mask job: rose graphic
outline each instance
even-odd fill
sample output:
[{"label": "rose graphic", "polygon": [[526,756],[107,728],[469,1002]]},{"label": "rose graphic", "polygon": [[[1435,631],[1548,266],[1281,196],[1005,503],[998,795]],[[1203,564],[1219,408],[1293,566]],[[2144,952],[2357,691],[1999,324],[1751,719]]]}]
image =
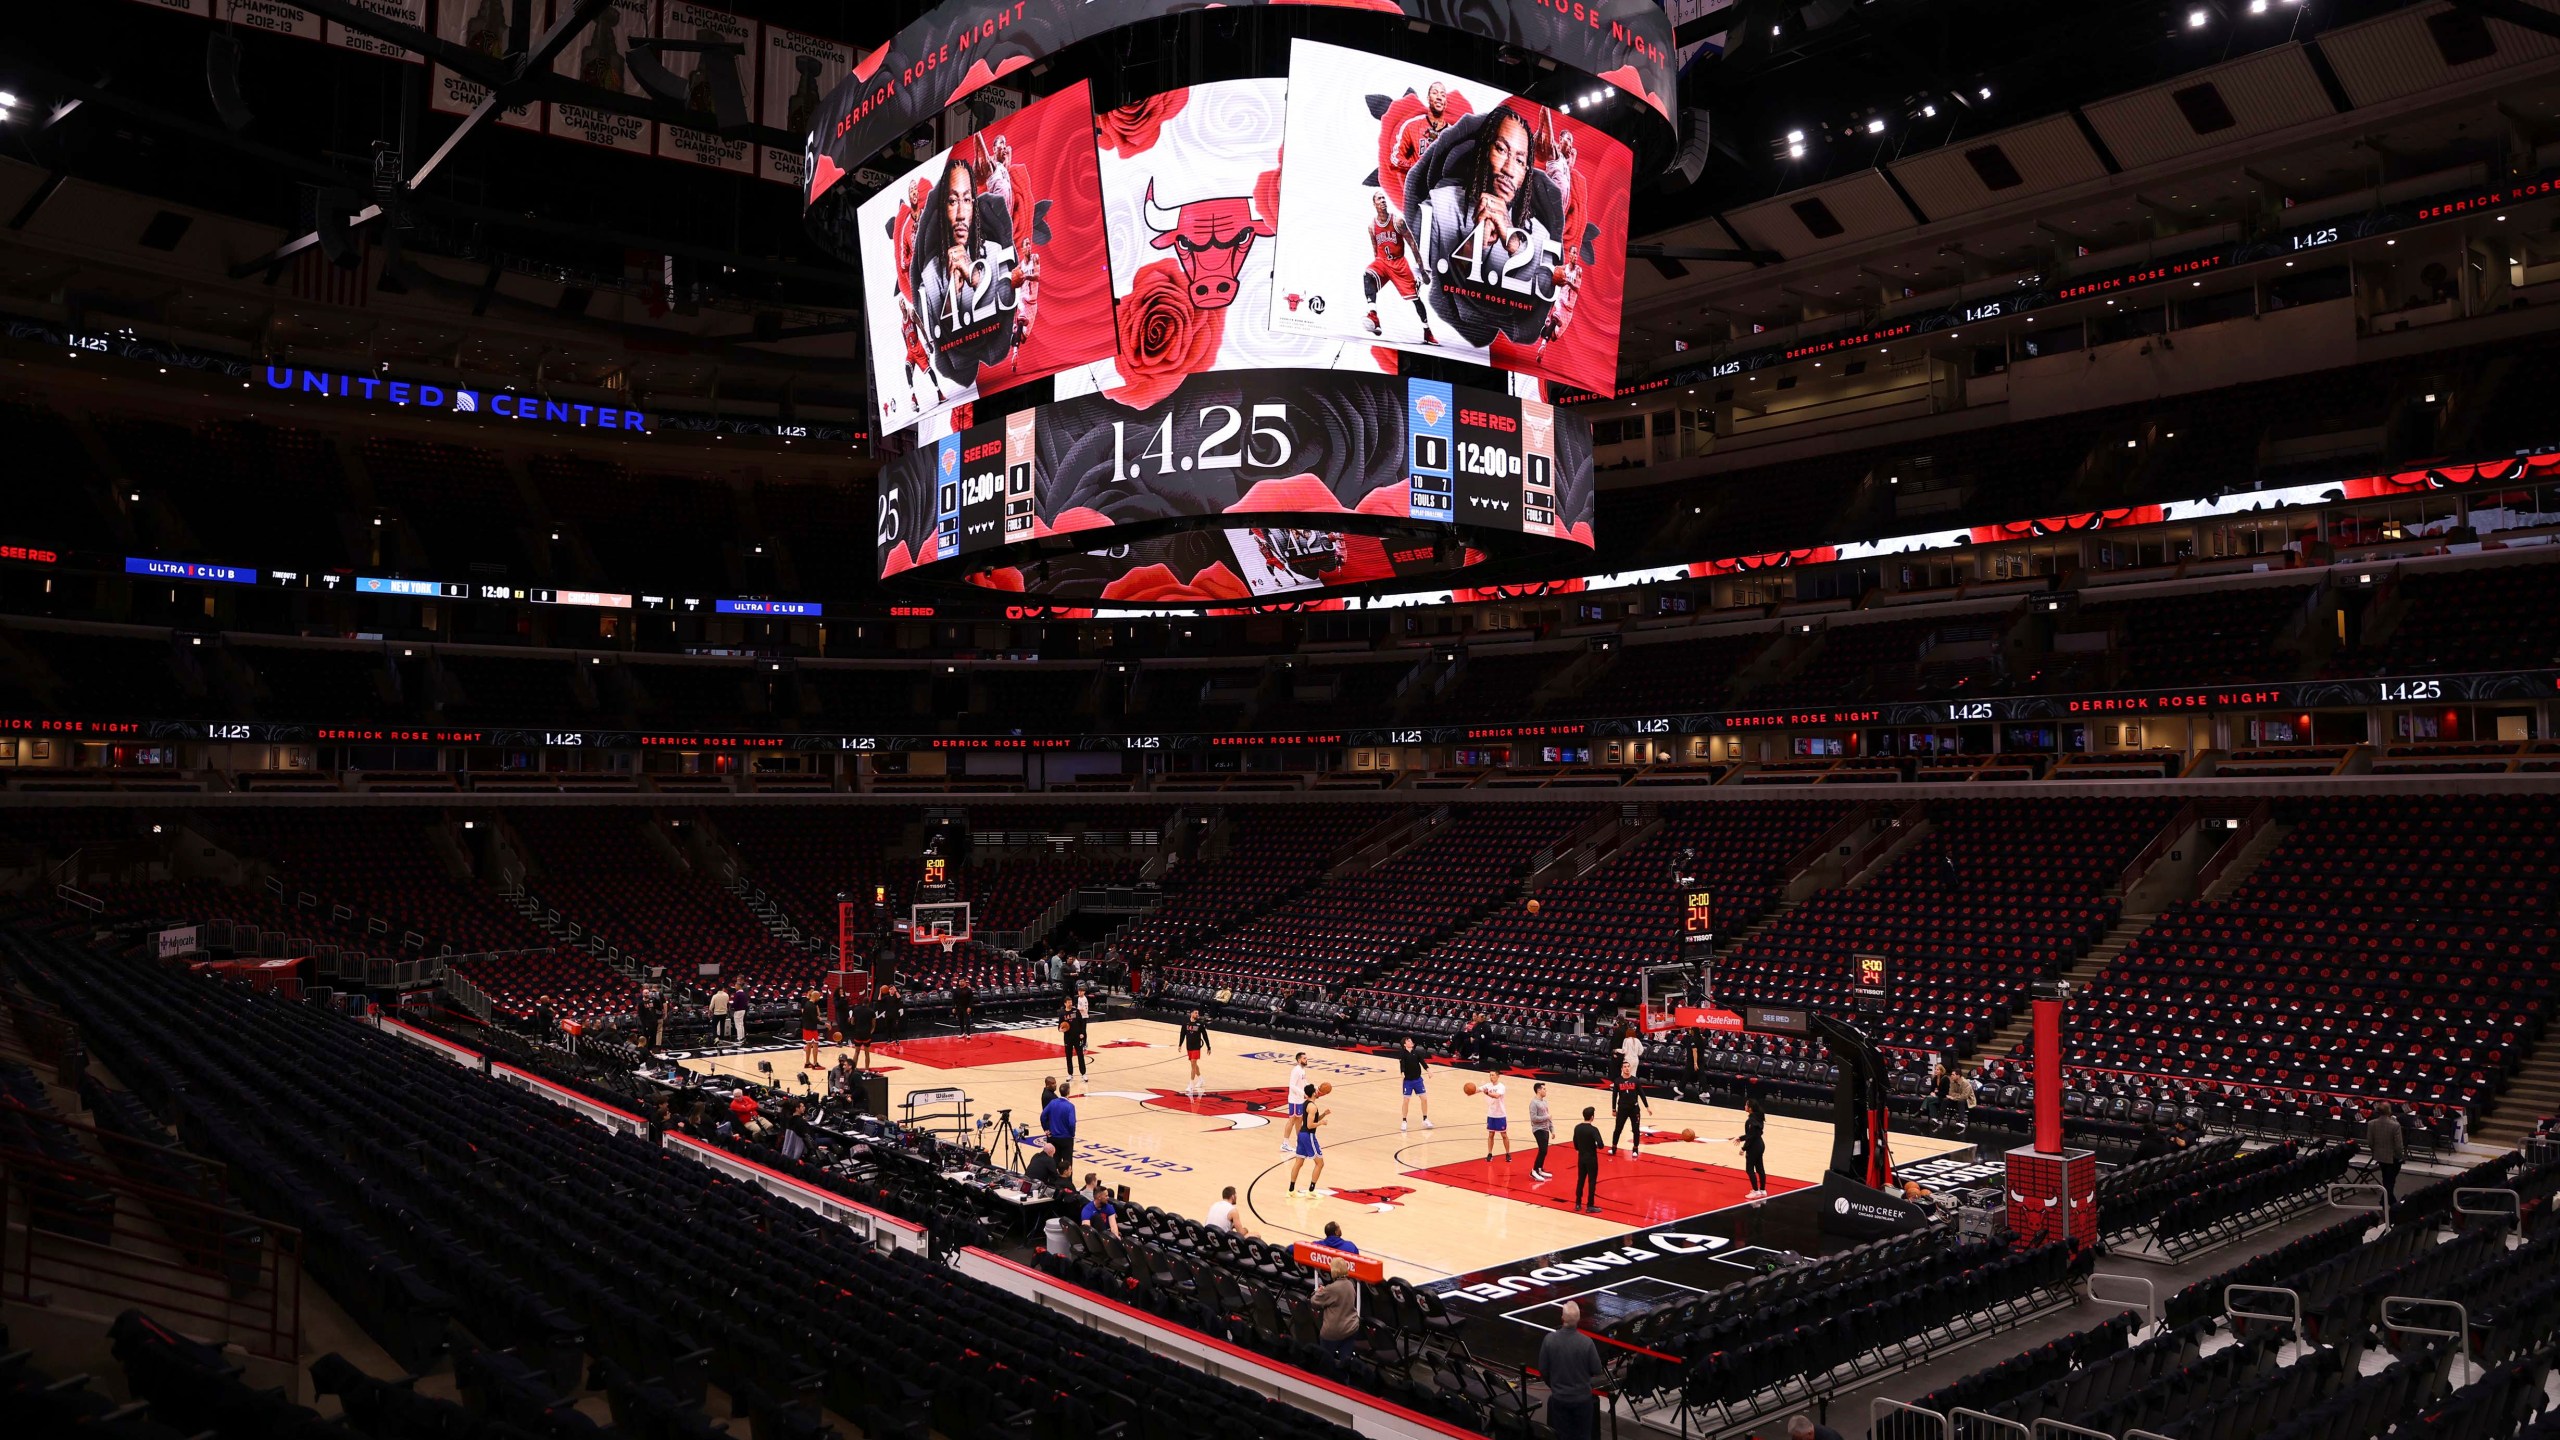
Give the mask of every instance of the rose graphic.
[{"label": "rose graphic", "polygon": [[1212,366],[1222,346],[1225,310],[1201,310],[1193,304],[1178,262],[1168,258],[1146,265],[1134,275],[1129,293],[1116,303],[1118,366],[1124,384],[1108,393],[1116,401],[1142,410],[1157,404],[1187,377]]},{"label": "rose graphic", "polygon": [[1188,89],[1170,91],[1108,110],[1096,117],[1097,143],[1099,147],[1111,149],[1123,160],[1152,147],[1157,141],[1163,125],[1183,109],[1188,99]]}]

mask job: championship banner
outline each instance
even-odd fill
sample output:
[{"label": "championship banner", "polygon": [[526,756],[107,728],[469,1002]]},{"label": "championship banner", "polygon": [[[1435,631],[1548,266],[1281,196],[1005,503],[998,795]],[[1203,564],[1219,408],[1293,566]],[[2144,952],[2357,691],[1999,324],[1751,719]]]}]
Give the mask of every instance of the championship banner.
[{"label": "championship banner", "polygon": [[[756,21],[687,0],[666,0],[660,15],[658,37],[665,40],[731,43],[743,48],[733,62],[750,118],[758,114],[759,29]],[[757,173],[757,145],[676,125],[662,124],[657,127],[656,153],[662,157],[742,174]],[[668,72],[687,83],[687,104],[695,110],[712,111],[713,100],[702,51],[660,51],[655,58]]]},{"label": "championship banner", "polygon": [[[628,46],[631,40],[653,38],[652,0],[612,0],[553,62],[554,73],[600,89],[647,98],[627,64]],[[547,106],[547,133],[633,154],[649,154],[654,149],[655,122],[640,117],[588,107],[554,102]],[[551,0],[551,18],[554,25],[574,11],[574,0]]]},{"label": "championship banner", "polygon": [[[325,42],[332,46],[376,57],[408,63],[423,63],[423,56],[331,20],[324,25]],[[428,0],[351,0],[357,7],[387,20],[425,31],[428,24]]]},{"label": "championship banner", "polygon": [[243,28],[288,35],[317,42],[323,39],[323,28],[319,17],[286,0],[222,0],[219,19]]},{"label": "championship banner", "polygon": [[[503,61],[509,52],[509,8],[506,0],[444,0],[434,8],[434,34],[443,41],[474,50],[494,61]],[[442,113],[468,116],[489,94],[488,88],[438,64],[430,72],[429,108]],[[533,103],[505,108],[490,118],[495,123],[526,130],[539,130],[542,122]]]},{"label": "championship banner", "polygon": [[[809,134],[829,91],[840,86],[854,62],[850,48],[839,42],[767,24],[763,29],[758,103],[754,113],[760,123],[798,134]],[[808,151],[762,146],[757,171],[763,179],[809,188]]]},{"label": "championship banner", "polygon": [[1272,326],[1284,334],[1336,337],[1495,366],[1597,390],[1615,382],[1633,159],[1627,147],[1598,129],[1504,91],[1405,61],[1300,39],[1292,44],[1291,73],[1306,77],[1289,106]]},{"label": "championship banner", "polygon": [[[950,0],[861,58],[828,94],[814,121],[813,149],[823,161],[803,193],[814,204],[835,178],[860,167],[901,136],[977,90],[1068,47],[1114,30],[1211,7],[1203,0]],[[1672,124],[1675,93],[1673,23],[1652,0],[1260,0],[1229,0],[1229,8],[1262,3],[1310,4],[1393,14],[1494,40],[1572,68],[1616,88]]]},{"label": "championship banner", "polygon": [[1110,353],[1113,323],[1109,256],[1103,232],[1089,88],[1081,82],[968,136],[962,144],[913,167],[858,209],[862,284],[878,420],[884,432],[945,415],[954,408]]}]

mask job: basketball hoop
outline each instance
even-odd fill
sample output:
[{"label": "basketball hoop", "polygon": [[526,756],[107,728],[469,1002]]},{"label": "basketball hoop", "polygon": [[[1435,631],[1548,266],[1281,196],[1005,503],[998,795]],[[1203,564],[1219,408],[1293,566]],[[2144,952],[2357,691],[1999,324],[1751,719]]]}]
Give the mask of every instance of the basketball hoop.
[{"label": "basketball hoop", "polygon": [[936,923],[929,933],[928,938],[931,943],[938,944],[946,957],[954,953],[959,937],[948,924]]}]

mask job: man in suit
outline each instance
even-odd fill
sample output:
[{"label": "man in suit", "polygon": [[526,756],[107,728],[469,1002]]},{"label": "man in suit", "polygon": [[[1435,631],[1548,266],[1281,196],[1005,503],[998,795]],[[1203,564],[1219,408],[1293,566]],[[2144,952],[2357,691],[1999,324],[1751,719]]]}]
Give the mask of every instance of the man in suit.
[{"label": "man in suit", "polygon": [[2385,1218],[2389,1218],[2396,1208],[2396,1184],[2407,1154],[2404,1131],[2395,1111],[2389,1105],[2378,1108],[2368,1124],[2368,1146],[2385,1193]]}]

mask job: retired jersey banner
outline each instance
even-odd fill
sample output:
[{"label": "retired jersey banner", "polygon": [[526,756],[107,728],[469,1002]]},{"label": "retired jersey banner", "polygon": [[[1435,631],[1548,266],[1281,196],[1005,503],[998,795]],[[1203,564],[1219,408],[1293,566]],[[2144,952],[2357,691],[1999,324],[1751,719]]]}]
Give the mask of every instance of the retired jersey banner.
[{"label": "retired jersey banner", "polygon": [[[1129,26],[1212,7],[1202,0],[949,0],[862,57],[818,112],[813,142],[839,174],[859,167],[903,135],[979,89],[1081,41]],[[1492,39],[1563,64],[1621,90],[1670,123],[1674,112],[1673,24],[1655,0],[1226,0],[1230,6],[1289,3],[1383,12]],[[813,181],[806,194],[813,202],[824,188]]]}]

